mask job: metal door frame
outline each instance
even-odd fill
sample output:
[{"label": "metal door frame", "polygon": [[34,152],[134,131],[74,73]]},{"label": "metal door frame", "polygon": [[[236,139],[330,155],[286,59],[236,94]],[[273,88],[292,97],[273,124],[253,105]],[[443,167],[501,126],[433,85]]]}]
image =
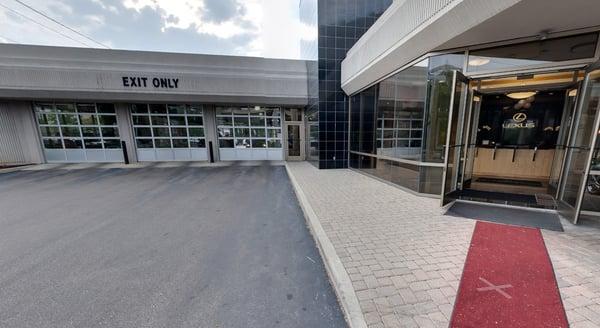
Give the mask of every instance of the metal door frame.
[{"label": "metal door frame", "polygon": [[[285,153],[284,157],[286,161],[301,161],[305,160],[306,153],[305,144],[305,126],[304,121],[289,121],[284,123],[283,128],[284,129],[283,134],[283,140],[284,144],[283,148]],[[300,156],[289,156],[288,130],[288,126],[296,126],[299,128],[300,148]]]},{"label": "metal door frame", "polygon": [[[444,152],[444,162],[442,178],[441,195],[440,203],[442,207],[452,203],[454,201],[445,202],[446,196],[451,193],[446,193],[446,183],[448,171],[451,136],[451,131],[453,120],[454,110],[458,110],[459,114],[457,118],[459,125],[462,117],[462,123],[464,126],[464,116],[460,116],[461,109],[464,115],[465,114],[467,103],[466,98],[469,94],[469,79],[460,72],[456,70],[453,73],[451,94],[448,113],[448,123],[446,133],[446,142]],[[460,83],[467,85],[461,92],[461,100],[465,99],[464,103],[461,101],[456,109],[454,107],[456,92],[456,86]],[[456,157],[457,167],[461,165],[461,155],[460,152]],[[458,186],[458,180],[453,181],[454,187]],[[461,139],[463,138],[462,129],[459,134]],[[460,140],[462,143],[464,140]],[[463,145],[457,145],[460,147]]]},{"label": "metal door frame", "polygon": [[[600,105],[599,103],[594,120],[591,138],[589,144],[589,152],[582,175],[576,200],[574,207],[562,200],[563,195],[568,172],[567,169],[562,172],[560,189],[559,193],[561,197],[559,200],[560,203],[573,209],[573,214],[572,218],[567,217],[567,219],[572,219],[572,224],[577,224],[581,213],[581,209],[585,192],[585,188],[588,180],[593,156],[593,149],[597,141],[599,128],[600,128]],[[581,117],[585,100],[590,83],[590,74],[595,71],[600,70],[600,62],[596,62],[588,67],[585,71],[581,96],[577,101],[576,110],[573,122],[579,124]],[[577,126],[571,123],[571,128],[568,145],[570,146],[577,131]],[[570,162],[572,154],[566,154],[565,163]]]},{"label": "metal door frame", "polygon": [[[464,115],[468,115],[466,129],[464,135],[463,133],[464,138],[463,142],[467,141],[466,142],[464,151],[464,155],[461,160],[463,161],[462,166],[462,172],[460,185],[462,190],[464,189],[465,183],[465,175],[467,166],[469,159],[474,161],[475,153],[472,159],[469,158],[469,148],[472,144],[470,142],[473,136],[473,134],[477,135],[476,130],[473,129],[474,125],[476,127],[479,123],[474,121],[479,118],[479,112],[481,108],[481,101],[482,93],[474,89],[470,89],[468,92],[467,104],[468,108]],[[479,97],[478,105],[475,105],[475,97]],[[476,110],[478,115],[474,115]]]}]

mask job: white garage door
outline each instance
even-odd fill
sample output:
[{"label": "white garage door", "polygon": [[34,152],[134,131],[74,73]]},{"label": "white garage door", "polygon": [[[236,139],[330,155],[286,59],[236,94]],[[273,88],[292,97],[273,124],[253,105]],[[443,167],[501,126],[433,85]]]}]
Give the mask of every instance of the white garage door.
[{"label": "white garage door", "polygon": [[231,160],[283,160],[282,143],[281,110],[277,108],[255,106],[253,107],[217,107],[216,112],[217,128],[218,132],[220,160],[226,161]]},{"label": "white garage door", "polygon": [[34,105],[44,151],[47,162],[124,162],[114,104],[97,103],[40,103]]},{"label": "white garage door", "polygon": [[138,161],[206,161],[208,157],[206,147],[203,114],[203,109],[201,105],[168,104],[132,104],[131,110],[138,157]]}]

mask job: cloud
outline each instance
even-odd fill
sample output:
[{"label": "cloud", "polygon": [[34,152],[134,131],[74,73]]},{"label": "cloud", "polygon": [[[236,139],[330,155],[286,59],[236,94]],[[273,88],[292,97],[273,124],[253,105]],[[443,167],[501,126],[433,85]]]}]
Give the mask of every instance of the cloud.
[{"label": "cloud", "polygon": [[210,22],[219,23],[233,19],[239,16],[243,16],[244,10],[245,12],[245,7],[237,2],[236,0],[204,0],[203,10],[201,14],[203,19]]},{"label": "cloud", "polygon": [[[246,55],[285,58],[299,58],[298,46],[303,35],[313,33],[309,31],[302,31],[297,12],[298,0],[93,0],[89,1],[73,0],[29,0],[28,4],[46,13],[50,16],[103,43],[115,48],[126,49],[215,54]],[[16,39],[20,42],[37,44],[79,46],[83,43],[99,47],[88,40],[64,29],[40,17],[17,4],[11,4],[10,7],[68,35],[79,42],[73,41],[8,13],[0,8],[0,38]]]}]

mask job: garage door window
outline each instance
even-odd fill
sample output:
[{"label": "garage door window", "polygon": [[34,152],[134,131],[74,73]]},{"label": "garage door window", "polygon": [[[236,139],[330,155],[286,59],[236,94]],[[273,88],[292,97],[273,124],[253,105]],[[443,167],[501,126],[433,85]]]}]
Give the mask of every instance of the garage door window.
[{"label": "garage door window", "polygon": [[279,159],[282,145],[281,140],[281,111],[279,108],[254,106],[255,107],[216,107],[217,128],[221,160],[249,159]]},{"label": "garage door window", "polygon": [[139,160],[206,160],[206,145],[204,128],[203,109],[201,105],[168,104],[132,104],[131,110],[134,131]]},{"label": "garage door window", "polygon": [[122,161],[122,155],[119,131],[115,109],[113,104],[77,103],[35,103],[34,107],[46,157],[49,162],[78,162],[91,161],[95,162],[110,161]]}]

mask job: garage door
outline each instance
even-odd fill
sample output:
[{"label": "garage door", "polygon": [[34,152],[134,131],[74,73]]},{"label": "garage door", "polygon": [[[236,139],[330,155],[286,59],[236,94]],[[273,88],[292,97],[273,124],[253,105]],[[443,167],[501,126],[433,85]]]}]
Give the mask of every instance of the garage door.
[{"label": "garage door", "polygon": [[216,116],[219,144],[219,153],[220,159],[224,161],[231,160],[283,160],[282,142],[281,113],[280,108],[253,106],[255,107],[216,107]]},{"label": "garage door", "polygon": [[170,104],[132,104],[131,110],[138,157],[138,161],[206,161],[208,157],[206,147],[203,114],[203,109],[201,105]]},{"label": "garage door", "polygon": [[47,162],[122,162],[123,158],[114,104],[98,103],[40,103],[34,105],[43,147]]}]

